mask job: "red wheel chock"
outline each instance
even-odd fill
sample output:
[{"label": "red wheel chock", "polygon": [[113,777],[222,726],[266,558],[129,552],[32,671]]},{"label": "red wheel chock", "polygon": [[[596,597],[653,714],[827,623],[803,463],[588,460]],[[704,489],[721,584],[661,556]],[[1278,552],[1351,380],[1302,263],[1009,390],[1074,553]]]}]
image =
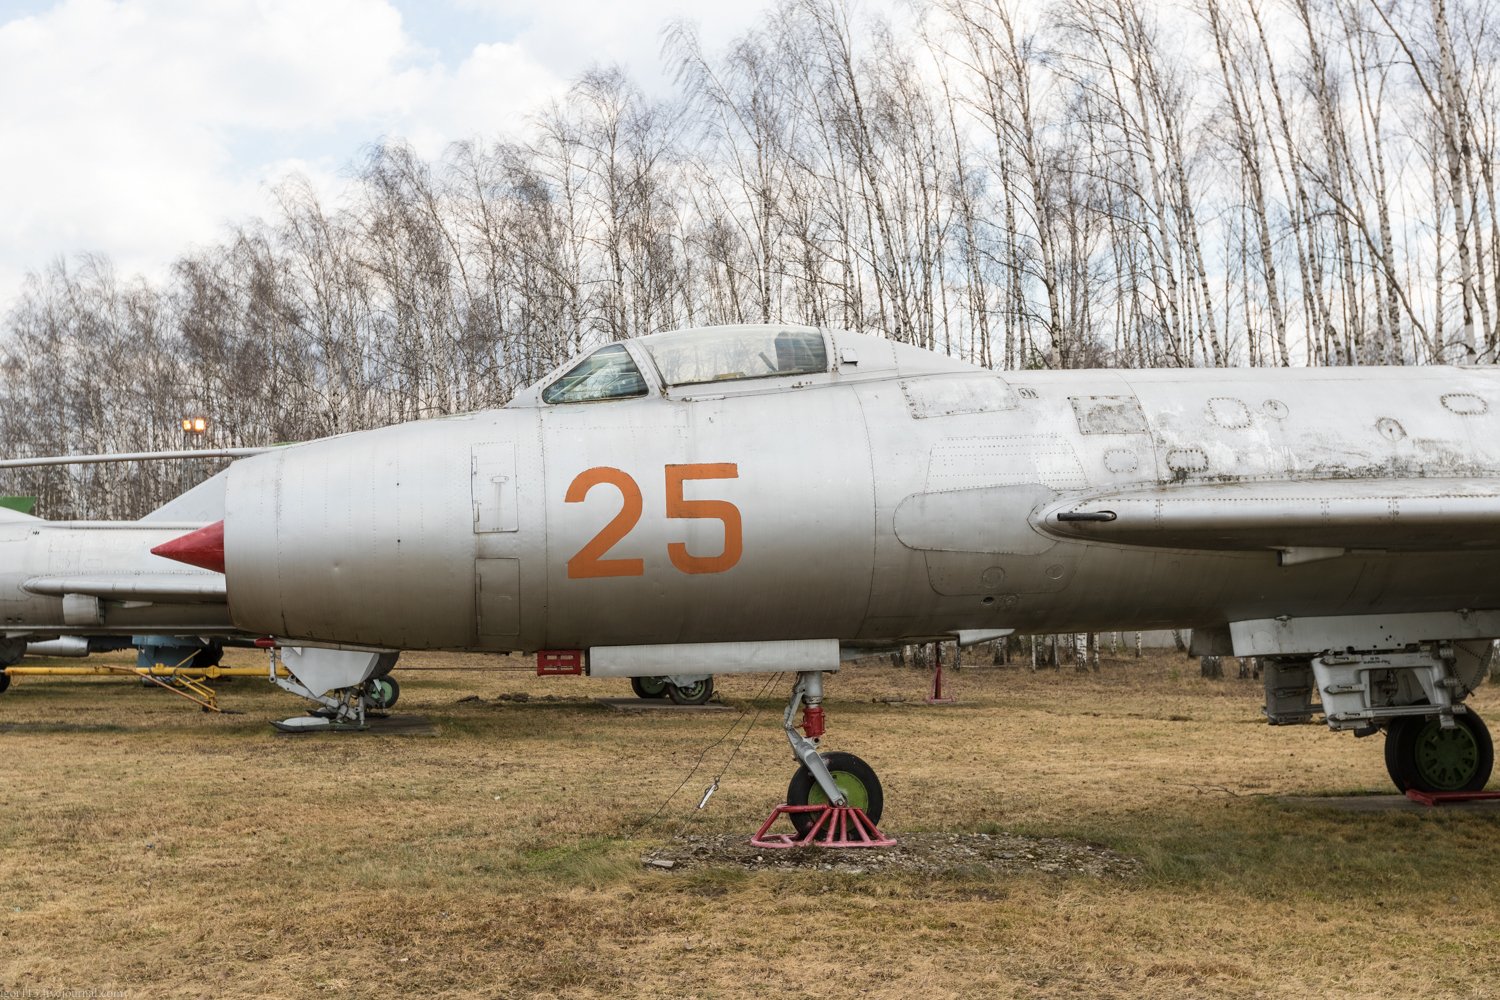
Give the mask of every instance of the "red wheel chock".
[{"label": "red wheel chock", "polygon": [[[836,806],[826,804],[795,805],[779,804],[748,843],[759,848],[779,849],[812,846],[831,848],[869,848],[894,846],[898,841],[883,834],[860,807]],[[805,835],[768,832],[779,817],[817,812],[816,820]]]},{"label": "red wheel chock", "polygon": [[1426,792],[1416,789],[1408,789],[1405,794],[1408,799],[1419,804],[1430,807],[1438,806],[1443,804],[1452,803],[1500,799],[1500,791],[1452,792]]}]

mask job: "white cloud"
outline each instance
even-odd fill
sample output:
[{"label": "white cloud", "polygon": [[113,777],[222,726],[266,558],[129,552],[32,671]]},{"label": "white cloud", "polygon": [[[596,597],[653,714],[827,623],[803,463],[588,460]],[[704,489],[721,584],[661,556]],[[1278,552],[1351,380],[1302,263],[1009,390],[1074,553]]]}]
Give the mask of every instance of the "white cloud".
[{"label": "white cloud", "polygon": [[544,4],[531,0],[459,0],[464,6],[486,12],[503,23],[517,26],[516,39],[539,60],[572,78],[593,65],[625,65],[647,85],[659,85],[666,76],[660,59],[662,31],[673,20],[690,20],[699,26],[705,46],[712,50],[760,22],[771,2],[763,0],[734,4],[694,2],[690,0],[571,0]]},{"label": "white cloud", "polygon": [[220,235],[225,224],[265,210],[270,186],[295,163],[324,191],[362,144],[386,135],[414,135],[430,153],[454,138],[515,124],[524,109],[565,84],[524,52],[506,43],[476,45],[465,62],[451,70],[406,35],[399,11],[386,0],[235,0],[231,2],[67,0],[41,13],[0,24],[0,130],[6,154],[0,157],[0,309],[14,299],[23,271],[40,268],[56,255],[98,250],[111,254],[122,271],[159,276],[177,253]]},{"label": "white cloud", "polygon": [[513,42],[478,43],[458,67],[433,78],[419,105],[407,114],[398,132],[425,156],[435,156],[453,141],[477,136],[490,137],[500,133],[515,133],[524,127],[526,118],[549,99],[562,95],[569,83],[568,78],[537,62],[531,53]]},{"label": "white cloud", "polygon": [[592,65],[622,63],[651,90],[667,89],[660,58],[661,29],[675,17],[698,20],[706,47],[718,48],[762,18],[770,0],[708,8],[677,0],[448,0],[417,8],[408,0],[61,0],[29,16],[0,20],[0,311],[14,301],[23,272],[42,268],[56,256],[96,250],[110,254],[122,274],[141,272],[159,279],[177,254],[220,237],[227,225],[270,210],[272,186],[292,168],[309,175],[316,190],[332,195],[362,146],[385,136],[403,136],[430,157],[454,140],[517,131],[526,117]]}]

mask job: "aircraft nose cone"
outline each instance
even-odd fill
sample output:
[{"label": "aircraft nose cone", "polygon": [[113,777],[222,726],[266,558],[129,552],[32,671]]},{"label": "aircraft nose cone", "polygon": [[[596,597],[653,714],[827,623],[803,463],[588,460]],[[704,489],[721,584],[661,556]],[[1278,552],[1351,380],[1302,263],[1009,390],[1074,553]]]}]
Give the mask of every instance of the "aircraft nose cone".
[{"label": "aircraft nose cone", "polygon": [[153,554],[191,565],[221,573],[225,572],[224,537],[224,524],[222,520],[156,546],[149,551]]}]

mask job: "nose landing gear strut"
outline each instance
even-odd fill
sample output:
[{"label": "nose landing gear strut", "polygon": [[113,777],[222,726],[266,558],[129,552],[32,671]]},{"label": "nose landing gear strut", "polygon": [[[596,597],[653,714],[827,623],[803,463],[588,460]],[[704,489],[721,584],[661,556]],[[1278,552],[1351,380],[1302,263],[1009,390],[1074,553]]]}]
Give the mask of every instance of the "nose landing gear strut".
[{"label": "nose landing gear strut", "polygon": [[[885,847],[896,843],[876,827],[883,810],[883,793],[874,769],[856,755],[840,752],[819,754],[818,741],[824,733],[826,720],[822,704],[822,671],[800,672],[784,714],[784,728],[794,755],[801,763],[788,785],[787,801],[777,807],[749,842],[754,846],[764,848],[788,848],[814,845],[828,847]],[[768,833],[781,816],[786,816],[793,826],[796,834]],[[800,708],[802,733],[797,730],[797,714]]]}]

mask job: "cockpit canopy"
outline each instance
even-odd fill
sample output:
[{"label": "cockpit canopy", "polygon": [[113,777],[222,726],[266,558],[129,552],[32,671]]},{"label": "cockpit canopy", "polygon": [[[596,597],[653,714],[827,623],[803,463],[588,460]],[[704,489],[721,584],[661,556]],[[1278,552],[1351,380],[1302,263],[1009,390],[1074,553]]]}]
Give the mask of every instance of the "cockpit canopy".
[{"label": "cockpit canopy", "polygon": [[703,330],[687,330],[658,334],[642,340],[666,387],[800,374],[823,373],[829,370],[828,352],[824,335],[817,330],[763,326],[732,326]]},{"label": "cockpit canopy", "polygon": [[[745,325],[668,332],[639,339],[664,386],[668,387],[827,372],[830,368],[826,335],[816,329],[767,325]],[[625,345],[616,342],[600,348],[583,358],[542,391],[542,401],[549,404],[588,402],[644,396],[649,390],[648,383]]]},{"label": "cockpit canopy", "polygon": [[916,347],[866,335],[785,324],[746,324],[670,331],[602,346],[516,395],[509,407],[586,403],[637,398],[658,394],[683,399],[695,399],[706,390],[714,394],[779,390],[783,378],[786,388],[805,388],[848,381],[947,373],[979,373],[975,366]]}]

